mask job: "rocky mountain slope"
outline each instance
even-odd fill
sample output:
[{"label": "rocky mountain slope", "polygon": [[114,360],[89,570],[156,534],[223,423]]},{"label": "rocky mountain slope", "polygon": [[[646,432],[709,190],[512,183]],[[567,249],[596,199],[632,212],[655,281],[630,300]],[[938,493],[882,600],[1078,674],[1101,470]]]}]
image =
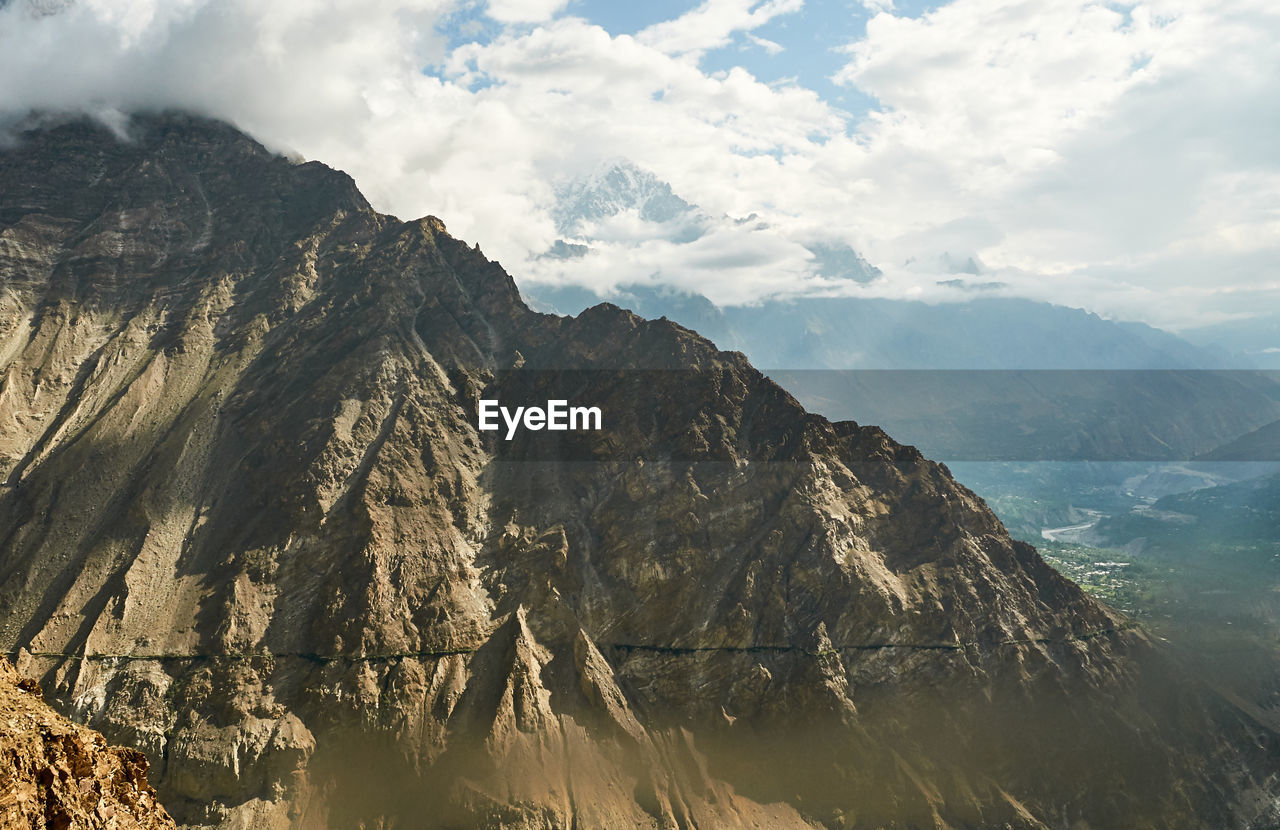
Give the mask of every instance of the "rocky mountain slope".
[{"label": "rocky mountain slope", "polygon": [[[0,153],[0,642],[64,712],[147,754],[164,803],[186,827],[1248,827],[1274,824],[1280,754],[1268,726],[1181,679],[1141,633],[1053,571],[942,468],[872,427],[814,417],[746,362],[683,328],[601,305],[570,319],[531,312],[504,271],[431,218],[407,222],[373,212],[347,176],[317,163],[291,164],[226,125],[169,114],[134,118],[128,142],[78,120],[34,127]],[[601,432],[520,432],[512,441],[475,427],[480,397],[515,405],[559,398],[602,408]]]},{"label": "rocky mountain slope", "polygon": [[73,830],[161,830],[175,827],[146,780],[147,761],[137,750],[108,747],[101,735],[65,720],[41,701],[38,684],[19,676],[8,661],[0,658],[0,830],[28,830],[45,827]]}]

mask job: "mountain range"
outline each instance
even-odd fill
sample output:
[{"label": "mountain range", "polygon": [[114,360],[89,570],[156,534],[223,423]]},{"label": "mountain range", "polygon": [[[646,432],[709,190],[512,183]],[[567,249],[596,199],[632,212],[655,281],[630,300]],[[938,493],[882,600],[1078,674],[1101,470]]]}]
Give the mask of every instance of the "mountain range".
[{"label": "mountain range", "polygon": [[[956,275],[941,282],[956,289],[958,301],[932,303],[839,295],[834,286],[872,282],[882,274],[833,229],[826,239],[804,242],[816,276],[828,282],[827,296],[799,296],[717,306],[674,274],[656,274],[649,283],[621,284],[606,292],[562,279],[546,282],[520,281],[529,302],[544,310],[569,315],[606,300],[649,318],[665,317],[695,329],[722,347],[743,351],[757,365],[766,369],[1241,369],[1270,367],[1269,352],[1259,344],[1279,345],[1265,321],[1193,330],[1194,343],[1142,323],[1107,320],[1083,310],[1000,295],[1003,284],[984,279],[984,268],[972,257],[940,256],[938,272]],[[587,256],[595,245],[611,243],[601,225],[619,216],[632,216],[645,237],[687,246],[718,223],[748,226],[766,233],[775,230],[754,214],[746,218],[715,217],[678,195],[670,183],[624,159],[614,159],[583,175],[559,183],[552,212],[559,238],[544,257],[569,260]]]},{"label": "mountain range", "polygon": [[[1233,361],[1146,325],[1111,323],[1085,311],[1015,299],[980,299],[949,305],[852,298],[805,299],[722,308],[701,297],[639,286],[613,298],[642,315],[667,318],[705,333],[721,346],[739,349],[809,408],[832,418],[876,423],[938,458],[973,461],[1023,460],[1184,461],[1199,457],[1255,461],[1280,460],[1265,432],[1246,438],[1280,418],[1280,377],[1273,372],[1229,368]],[[533,285],[534,304],[560,312],[598,302],[601,298],[583,288],[548,289]]]},{"label": "mountain range", "polygon": [[[345,173],[280,157],[226,124],[174,113],[134,116],[127,142],[89,120],[35,123],[0,155],[0,645],[64,715],[146,755],[161,801],[182,827],[754,827],[1263,828],[1280,822],[1280,743],[1268,722],[1189,676],[1142,630],[1053,570],[944,467],[872,426],[815,416],[747,360],[671,320],[649,320],[605,303],[566,317],[531,310],[506,271],[430,217],[406,222],[374,211]],[[601,408],[605,428],[595,432],[520,432],[510,440],[477,427],[478,400],[529,403],[562,397]]]},{"label": "mountain range", "polygon": [[933,304],[917,301],[846,297],[795,298],[742,306],[718,306],[702,296],[653,286],[627,286],[608,297],[582,287],[556,287],[532,284],[523,289],[540,309],[568,315],[607,300],[649,317],[664,317],[695,329],[723,347],[741,351],[765,370],[1093,370],[1250,369],[1254,365],[1225,351],[1194,346],[1179,337],[1143,324],[1109,321],[1087,311],[1018,298],[976,297],[965,302]]}]

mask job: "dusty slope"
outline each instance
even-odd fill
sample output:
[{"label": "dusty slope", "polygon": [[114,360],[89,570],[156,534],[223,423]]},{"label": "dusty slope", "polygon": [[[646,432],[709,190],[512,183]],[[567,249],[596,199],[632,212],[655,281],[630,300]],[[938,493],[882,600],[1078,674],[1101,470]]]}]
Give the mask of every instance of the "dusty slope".
[{"label": "dusty slope", "polygon": [[[1278,760],[1275,738],[1263,728],[1181,684],[1143,638],[1050,569],[944,470],[875,429],[813,417],[743,360],[666,321],[649,322],[605,305],[566,319],[528,311],[503,269],[429,219],[407,223],[373,212],[348,178],[319,164],[291,165],[224,125],[172,116],[137,119],[129,144],[81,122],[40,129],[0,154],[0,648],[30,650],[23,669],[40,675],[63,710],[149,755],[161,796],[188,826],[248,827],[478,824],[493,826],[1232,827],[1268,820]],[[605,431],[527,434],[510,443],[475,429],[475,402],[482,394],[514,404],[562,396],[603,408]]]},{"label": "dusty slope", "polygon": [[61,830],[161,830],[175,827],[146,780],[147,760],[136,750],[109,747],[101,735],[66,720],[41,701],[38,684],[20,677],[8,661],[0,658],[0,830],[32,830],[39,827]]}]

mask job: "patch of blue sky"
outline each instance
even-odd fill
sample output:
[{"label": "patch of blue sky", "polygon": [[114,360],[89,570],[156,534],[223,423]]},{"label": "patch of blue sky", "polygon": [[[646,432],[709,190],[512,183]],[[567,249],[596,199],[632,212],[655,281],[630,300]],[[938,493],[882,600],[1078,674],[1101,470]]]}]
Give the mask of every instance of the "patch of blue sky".
[{"label": "patch of blue sky", "polygon": [[741,66],[762,82],[777,85],[794,85],[811,90],[832,107],[848,114],[851,127],[877,106],[876,100],[854,86],[834,83],[831,78],[848,62],[847,47],[864,36],[871,13],[860,3],[849,0],[807,0],[799,11],[777,17],[749,33],[738,33],[731,45],[706,53],[701,66],[708,72],[724,72],[735,66]]},{"label": "patch of blue sky", "polygon": [[562,13],[583,18],[600,26],[613,35],[633,35],[651,25],[676,18],[701,4],[680,0],[650,0],[642,3],[620,2],[616,0],[572,0]]},{"label": "patch of blue sky", "polygon": [[493,40],[504,30],[504,26],[487,15],[487,4],[481,0],[468,0],[450,11],[436,27],[445,38],[446,50],[451,51],[459,46],[474,42],[487,43]]},{"label": "patch of blue sky", "polygon": [[[807,0],[799,11],[780,15],[752,31],[735,33],[731,43],[703,54],[701,68],[708,73],[726,72],[740,66],[763,82],[774,85],[793,85],[812,90],[832,107],[849,115],[851,127],[877,106],[876,99],[851,85],[833,83],[832,78],[849,59],[844,48],[864,37],[867,22],[874,13],[860,0]],[[572,0],[559,14],[579,17],[602,27],[612,35],[633,35],[651,25],[672,20],[700,5],[683,0],[651,0],[645,3],[619,3],[614,0]],[[483,0],[470,0],[447,17],[440,26],[448,51],[471,42],[487,43],[514,27],[506,27],[487,16]],[[919,17],[943,4],[926,0],[896,0],[891,11],[897,16]],[[481,76],[474,78],[471,89],[482,89],[493,82]],[[442,66],[424,67],[427,74],[442,75]]]},{"label": "patch of blue sky", "polygon": [[[437,24],[437,31],[444,39],[444,55],[446,59],[458,47],[473,43],[487,44],[497,38],[507,27],[486,15],[486,4],[481,0],[470,0],[453,10]],[[422,73],[448,80],[457,80],[447,75],[443,64],[433,64],[422,68]],[[474,91],[493,85],[493,81],[480,73],[473,78],[469,88]]]}]

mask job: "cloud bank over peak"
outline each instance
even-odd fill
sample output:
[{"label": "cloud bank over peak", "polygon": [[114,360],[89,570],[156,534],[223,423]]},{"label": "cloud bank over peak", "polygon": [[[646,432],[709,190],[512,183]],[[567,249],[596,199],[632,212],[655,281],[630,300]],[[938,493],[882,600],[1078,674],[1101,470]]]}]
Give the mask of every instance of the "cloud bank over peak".
[{"label": "cloud bank over peak", "polygon": [[282,0],[268,4],[237,0],[80,0],[55,7],[33,0],[13,0],[0,10],[0,73],[8,80],[0,90],[0,111],[12,113],[34,108],[80,110],[183,108],[230,119],[270,140],[304,142],[341,123],[368,123],[380,92],[442,55],[444,41],[434,28],[446,6],[435,0],[399,0],[388,2]]},{"label": "cloud bank over peak", "polygon": [[[1264,0],[1148,0],[1125,4],[1086,0],[953,0],[927,12],[880,0],[833,7],[799,0],[705,0],[663,20],[613,21],[617,9],[583,0],[282,0],[268,4],[238,0],[12,0],[0,9],[0,112],[12,118],[33,108],[115,113],[172,106],[228,119],[270,145],[349,170],[377,208],[408,217],[434,213],[524,279],[591,282],[662,281],[738,303],[792,293],[845,293],[955,301],[972,294],[954,286],[956,263],[981,263],[981,281],[1011,293],[1174,327],[1229,319],[1275,303],[1280,259],[1280,58],[1280,11]],[[560,238],[557,184],[589,174],[610,159],[623,159],[652,174],[711,219],[699,234],[624,211],[592,227],[597,268],[543,256]],[[859,251],[884,272],[872,281],[830,280],[815,250]],[[770,77],[770,61],[828,61],[829,89]],[[814,31],[843,26],[850,32],[839,53],[813,49]],[[755,215],[759,226],[730,220]]]}]

